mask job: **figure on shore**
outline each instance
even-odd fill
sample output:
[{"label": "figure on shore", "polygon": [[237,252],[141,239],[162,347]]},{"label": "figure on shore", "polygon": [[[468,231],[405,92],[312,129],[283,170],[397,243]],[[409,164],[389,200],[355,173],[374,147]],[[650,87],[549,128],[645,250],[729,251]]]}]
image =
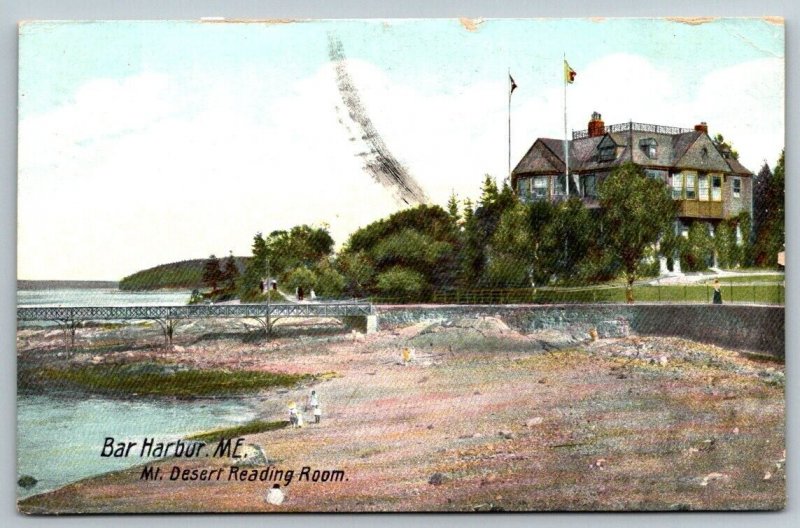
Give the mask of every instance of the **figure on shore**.
[{"label": "figure on shore", "polygon": [[321,410],[319,404],[319,398],[315,390],[312,390],[309,396],[307,405],[307,409],[312,411],[314,418],[314,423],[320,423],[321,415]]},{"label": "figure on shore", "polygon": [[297,297],[298,301],[302,301],[304,298],[304,291],[302,286],[301,286],[297,288]]},{"label": "figure on shore", "polygon": [[294,402],[290,402],[288,406],[289,411],[289,415],[290,425],[293,428],[298,427],[298,412],[296,406]]},{"label": "figure on shore", "polygon": [[308,398],[307,408],[311,410],[316,409],[319,405],[319,398],[315,390],[312,390]]},{"label": "figure on shore", "polygon": [[402,351],[402,361],[404,366],[409,365],[415,358],[415,353],[414,348],[404,347]]},{"label": "figure on shore", "polygon": [[275,483],[272,487],[268,492],[266,496],[266,501],[270,504],[277,505],[281,505],[284,499],[284,495],[279,484]]},{"label": "figure on shore", "polygon": [[722,304],[722,300],[721,289],[720,283],[718,279],[715,279],[713,283],[714,290],[713,297],[713,304]]}]

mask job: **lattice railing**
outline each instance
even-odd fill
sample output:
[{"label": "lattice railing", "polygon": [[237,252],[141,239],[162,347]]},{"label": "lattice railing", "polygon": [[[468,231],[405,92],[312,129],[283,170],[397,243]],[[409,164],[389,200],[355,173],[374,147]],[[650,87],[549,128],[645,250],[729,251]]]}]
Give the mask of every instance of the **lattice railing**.
[{"label": "lattice railing", "polygon": [[59,321],[106,320],[183,319],[222,318],[279,317],[322,317],[365,316],[373,313],[371,303],[319,303],[297,304],[280,303],[271,305],[261,304],[169,306],[124,306],[102,307],[17,307],[17,317],[18,321],[39,321],[54,320]]}]

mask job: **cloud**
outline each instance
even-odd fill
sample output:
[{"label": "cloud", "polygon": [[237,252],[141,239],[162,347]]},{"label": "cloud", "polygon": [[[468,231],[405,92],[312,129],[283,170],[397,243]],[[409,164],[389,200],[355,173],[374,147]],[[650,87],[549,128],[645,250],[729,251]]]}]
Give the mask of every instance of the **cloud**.
[{"label": "cloud", "polygon": [[[225,253],[249,254],[253,234],[303,223],[329,223],[335,240],[341,244],[353,230],[402,207],[364,171],[360,155],[365,145],[350,132],[331,64],[326,64],[311,75],[281,87],[278,97],[258,98],[270,79],[252,75],[221,79],[213,72],[184,80],[153,72],[117,80],[97,79],[84,84],[69,103],[48,113],[27,117],[20,123],[19,180],[19,277],[25,278],[117,279],[136,270],[165,262]],[[577,82],[569,87],[570,128],[583,128],[593,110],[602,112],[607,122],[639,121],[689,127],[702,120],[734,142],[746,166],[756,171],[762,158],[774,160],[783,144],[782,61],[773,58],[699,74],[690,84],[644,58],[628,54],[607,56],[578,70]],[[382,69],[366,61],[348,60],[348,68],[372,121],[390,150],[419,182],[435,203],[444,204],[451,192],[476,198],[485,172],[502,179],[507,170],[507,79],[432,89],[408,83],[392,82]],[[558,83],[549,86],[528,82],[513,94],[512,167],[537,137],[561,137],[563,130],[562,90]]]},{"label": "cloud", "polygon": [[[690,128],[702,121],[708,122],[710,134],[721,133],[732,142],[740,153],[742,164],[756,172],[765,158],[773,165],[784,145],[783,60],[774,58],[749,61],[725,68],[708,71],[693,71],[689,65],[684,72],[672,72],[643,57],[631,54],[613,54],[591,63],[579,71],[575,84],[568,86],[568,131],[585,129],[592,111],[599,111],[607,125],[632,121]],[[536,137],[563,138],[563,90],[554,87],[542,91],[534,97],[528,97],[515,109],[514,118],[519,133],[514,141],[515,160],[519,160]]]}]

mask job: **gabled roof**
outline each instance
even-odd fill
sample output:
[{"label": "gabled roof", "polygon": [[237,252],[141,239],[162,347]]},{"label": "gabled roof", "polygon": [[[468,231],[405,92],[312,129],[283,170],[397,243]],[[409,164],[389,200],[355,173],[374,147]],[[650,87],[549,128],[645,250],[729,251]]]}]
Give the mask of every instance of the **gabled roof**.
[{"label": "gabled roof", "polygon": [[[545,140],[539,138],[531,147],[513,171],[513,173],[556,173],[564,170],[563,154],[560,156],[545,144]],[[563,142],[560,147],[563,149]]]},{"label": "gabled roof", "polygon": [[674,161],[673,166],[680,169],[694,169],[719,172],[729,172],[730,168],[726,161],[722,156],[707,134],[700,134],[691,145],[687,148],[685,153]]},{"label": "gabled roof", "polygon": [[730,157],[725,160],[730,167],[731,170],[734,174],[751,176],[754,174],[742,165],[734,158]]},{"label": "gabled roof", "polygon": [[[585,171],[609,169],[629,160],[643,167],[669,167],[679,169],[692,169],[734,173],[745,175],[753,174],[735,160],[724,158],[705,132],[682,130],[676,133],[665,133],[663,127],[657,131],[644,131],[633,128],[625,131],[607,133],[602,136],[584,137],[569,141],[569,164],[571,169],[578,171]],[[564,140],[549,138],[538,138],[512,172],[513,177],[523,174],[555,174],[564,172]],[[616,146],[615,159],[607,161],[598,159],[598,147],[607,145],[610,141]],[[656,146],[656,155],[653,159],[649,157],[645,147],[653,141]]]}]

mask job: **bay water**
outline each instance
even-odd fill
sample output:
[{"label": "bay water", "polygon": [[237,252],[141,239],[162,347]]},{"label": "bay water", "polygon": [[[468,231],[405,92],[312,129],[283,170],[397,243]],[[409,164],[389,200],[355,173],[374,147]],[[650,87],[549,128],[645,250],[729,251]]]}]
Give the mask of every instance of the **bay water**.
[{"label": "bay water", "polygon": [[[135,398],[124,400],[99,397],[71,397],[43,394],[17,394],[17,477],[28,475],[38,480],[37,484],[28,490],[17,486],[19,498],[52,490],[83,478],[148,462],[149,458],[140,458],[134,447],[135,456],[124,458],[100,457],[105,437],[115,437],[115,442],[136,441],[141,443],[144,437],[154,437],[157,443],[171,441],[199,432],[246,423],[257,416],[252,402],[240,398],[187,400]],[[18,306],[111,306],[134,305],[185,305],[191,293],[187,291],[126,292],[108,288],[18,289],[17,296]]]}]

